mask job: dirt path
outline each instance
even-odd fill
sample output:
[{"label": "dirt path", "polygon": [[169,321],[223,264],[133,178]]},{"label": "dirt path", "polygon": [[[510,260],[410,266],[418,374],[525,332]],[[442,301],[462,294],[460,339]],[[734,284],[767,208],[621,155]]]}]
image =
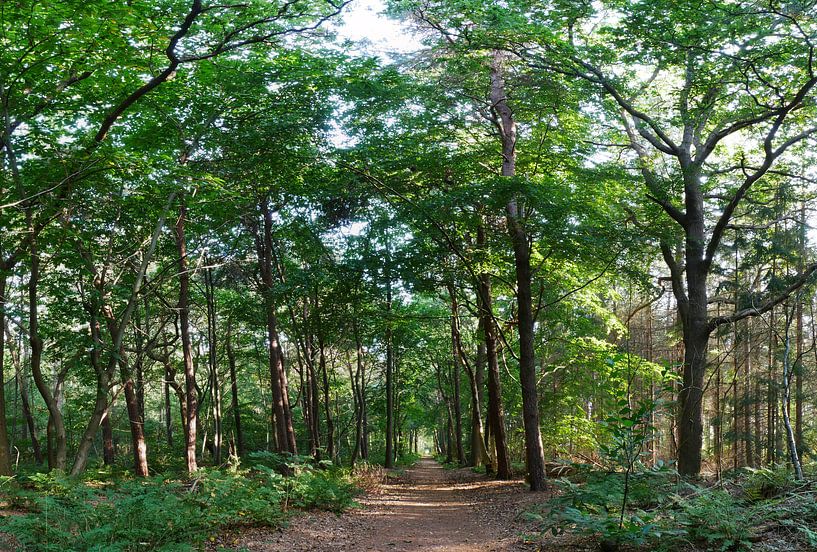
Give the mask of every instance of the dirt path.
[{"label": "dirt path", "polygon": [[387,483],[361,500],[362,508],[353,510],[341,516],[328,513],[310,513],[293,520],[288,528],[277,531],[252,530],[239,536],[230,546],[255,552],[290,551],[377,551],[400,552],[418,551],[443,552],[481,552],[532,551],[541,550],[541,545],[525,544],[521,536],[528,528],[518,514],[531,504],[544,499],[543,495],[528,493],[522,481],[507,482],[493,481],[467,470],[444,470],[441,465],[430,459],[423,459],[397,482]]}]

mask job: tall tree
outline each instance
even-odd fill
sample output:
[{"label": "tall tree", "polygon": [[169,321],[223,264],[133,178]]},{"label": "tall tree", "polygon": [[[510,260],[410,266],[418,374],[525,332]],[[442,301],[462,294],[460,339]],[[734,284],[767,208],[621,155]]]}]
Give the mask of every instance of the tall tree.
[{"label": "tall tree", "polygon": [[[646,198],[657,205],[674,227],[660,238],[662,255],[668,267],[683,329],[684,354],[683,383],[679,394],[678,465],[682,475],[699,474],[703,441],[703,395],[709,339],[716,327],[768,312],[815,275],[817,264],[810,265],[780,288],[771,285],[762,299],[750,305],[738,305],[733,313],[712,317],[708,311],[710,280],[726,229],[754,189],[784,161],[789,150],[815,136],[817,128],[810,124],[814,88],[817,83],[812,60],[817,29],[808,13],[769,5],[714,3],[633,1],[562,9],[564,28],[553,29],[552,21],[530,12],[543,33],[530,44],[514,48],[535,69],[573,76],[593,85],[605,95],[635,155],[635,165],[641,175]],[[589,29],[584,22],[604,14],[601,30]],[[744,140],[743,152],[734,157],[729,141]],[[627,62],[633,70],[623,73],[613,69],[612,63]],[[680,87],[668,91],[664,84],[668,78],[678,80]],[[600,47],[602,37],[610,47]]]}]

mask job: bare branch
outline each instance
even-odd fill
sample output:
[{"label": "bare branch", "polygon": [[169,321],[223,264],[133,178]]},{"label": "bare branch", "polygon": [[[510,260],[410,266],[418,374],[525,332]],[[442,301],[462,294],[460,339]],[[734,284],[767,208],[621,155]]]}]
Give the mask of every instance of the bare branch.
[{"label": "bare branch", "polygon": [[793,282],[786,287],[782,292],[759,305],[746,308],[739,310],[728,316],[719,316],[709,319],[708,326],[711,331],[721,325],[733,323],[748,317],[759,316],[771,310],[772,308],[788,299],[794,293],[814,279],[817,274],[817,263],[813,263],[805,268],[796,278]]}]

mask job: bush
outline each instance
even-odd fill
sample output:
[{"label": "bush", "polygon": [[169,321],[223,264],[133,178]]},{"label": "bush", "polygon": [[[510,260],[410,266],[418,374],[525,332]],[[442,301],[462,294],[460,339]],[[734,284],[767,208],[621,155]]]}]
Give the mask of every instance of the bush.
[{"label": "bush", "polygon": [[676,500],[680,510],[673,516],[676,523],[683,528],[690,539],[699,543],[705,543],[708,550],[731,551],[751,549],[751,527],[754,522],[743,504],[726,491],[719,489],[702,489],[698,495]]},{"label": "bush", "polygon": [[[528,518],[539,519],[545,528],[556,534],[566,531],[571,531],[596,537],[613,548],[623,544],[639,545],[650,539],[664,538],[679,531],[659,526],[656,512],[646,510],[666,501],[676,486],[673,480],[676,473],[663,465],[627,474],[616,472],[603,472],[577,467],[576,476],[584,483],[576,483],[564,477],[556,482],[561,491],[561,495],[549,501],[546,514],[530,514]],[[625,477],[628,477],[628,508],[622,513],[621,507],[624,503]]]},{"label": "bush", "polygon": [[126,552],[147,551],[174,552],[193,549],[223,527],[243,525],[281,525],[289,508],[320,508],[339,511],[351,505],[355,489],[346,472],[338,469],[316,470],[309,466],[302,467],[297,475],[286,477],[266,466],[258,466],[257,470],[239,471],[200,470],[194,480],[186,482],[158,476],[149,479],[120,481],[117,485],[101,489],[93,484],[77,482],[56,474],[33,476],[27,483],[37,494],[28,493],[31,514],[9,518],[4,530],[16,537],[26,550],[39,552],[86,551]]},{"label": "bush", "polygon": [[817,549],[817,489],[812,482],[794,485],[791,475],[783,467],[744,471],[737,480],[724,482],[716,487],[704,487],[678,481],[677,474],[665,467],[646,468],[642,466],[630,474],[628,506],[622,517],[624,473],[577,468],[575,476],[556,482],[562,493],[543,505],[539,510],[527,513],[527,518],[539,522],[543,530],[549,530],[556,534],[566,531],[588,535],[602,543],[604,549],[613,550],[622,545],[645,545],[646,549],[670,551],[688,549],[720,551],[742,551],[758,549],[758,543],[768,537],[776,542],[782,539],[796,550]]},{"label": "bush", "polygon": [[793,473],[791,473],[785,465],[776,465],[776,466],[764,468],[746,468],[748,475],[745,482],[742,486],[746,495],[749,500],[755,501],[777,497],[793,487],[795,482]]}]

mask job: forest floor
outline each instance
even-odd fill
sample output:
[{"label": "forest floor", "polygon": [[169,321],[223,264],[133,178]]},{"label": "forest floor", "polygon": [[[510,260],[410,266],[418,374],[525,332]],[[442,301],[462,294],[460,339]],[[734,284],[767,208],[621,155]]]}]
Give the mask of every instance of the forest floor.
[{"label": "forest floor", "polygon": [[534,528],[520,514],[537,503],[543,502],[549,495],[528,492],[524,481],[496,481],[468,469],[448,470],[432,459],[424,459],[395,478],[390,477],[359,500],[360,506],[340,515],[327,512],[310,512],[292,519],[288,526],[277,530],[261,528],[243,529],[240,533],[226,534],[213,546],[213,550],[247,550],[251,552],[295,551],[332,552],[342,551],[427,552],[499,552],[517,551],[544,552],[593,550],[586,542],[563,537],[553,540],[545,536],[528,543]]}]

